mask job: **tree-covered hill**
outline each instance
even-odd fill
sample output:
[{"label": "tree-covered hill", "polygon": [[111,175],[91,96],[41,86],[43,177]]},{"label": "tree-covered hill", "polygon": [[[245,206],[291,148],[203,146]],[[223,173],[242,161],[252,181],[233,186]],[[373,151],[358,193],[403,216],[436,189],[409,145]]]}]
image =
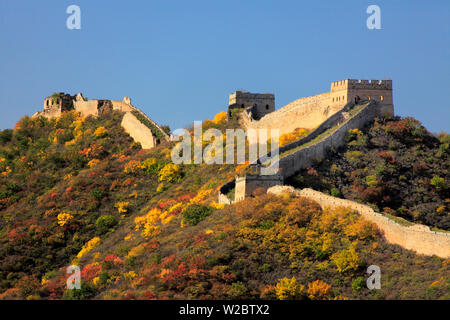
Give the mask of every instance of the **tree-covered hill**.
[{"label": "tree-covered hill", "polygon": [[[242,170],[244,166],[222,165],[174,165],[170,157],[173,143],[165,143],[151,150],[143,150],[120,128],[121,113],[113,112],[98,118],[83,118],[72,112],[67,112],[57,119],[23,117],[13,130],[0,131],[0,299],[231,299],[254,298],[287,299],[364,299],[449,298],[449,261],[435,257],[425,257],[386,243],[375,226],[348,210],[322,210],[315,202],[287,194],[279,196],[260,193],[241,202],[225,207],[216,203],[218,187]],[[407,154],[416,147],[418,153],[402,160],[404,164],[415,165],[419,158],[428,166],[422,178],[404,173],[405,179],[430,179],[428,194],[435,204],[448,206],[445,184],[447,177],[441,170],[448,159],[448,140],[443,135],[442,142],[418,130],[419,137],[400,129],[404,120],[379,121],[373,125],[374,135],[387,138],[388,142],[361,142],[367,133],[355,132],[349,135],[349,145],[355,142],[354,148],[368,148],[374,143],[390,143],[393,138]],[[344,179],[345,174],[334,180],[324,170],[319,177],[321,189],[337,188],[344,196],[354,181]],[[382,290],[369,291],[365,286],[366,268],[373,263],[381,267],[382,273]],[[66,290],[66,268],[72,264],[81,267],[82,290]],[[223,112],[203,123],[203,130],[212,127],[223,130],[237,126],[236,120],[227,120]],[[403,201],[400,195],[389,202],[392,211],[419,205],[419,200]],[[312,171],[322,172],[317,168],[308,170],[301,180],[305,184]],[[427,160],[426,155],[429,150],[437,151],[427,156],[440,159],[439,163]],[[388,171],[393,162],[381,155]],[[405,186],[402,182],[397,187],[402,193]],[[433,179],[435,175],[445,180]],[[385,131],[387,127],[396,132]]]},{"label": "tree-covered hill", "polygon": [[431,134],[416,120],[412,118],[378,119],[361,131],[356,129],[348,133],[346,147],[330,152],[328,158],[315,164],[310,168],[306,168],[296,176],[291,178],[288,183],[300,188],[308,187],[348,199],[361,201],[372,205],[377,211],[413,222],[419,223],[450,232],[450,135],[443,133],[437,137]]}]

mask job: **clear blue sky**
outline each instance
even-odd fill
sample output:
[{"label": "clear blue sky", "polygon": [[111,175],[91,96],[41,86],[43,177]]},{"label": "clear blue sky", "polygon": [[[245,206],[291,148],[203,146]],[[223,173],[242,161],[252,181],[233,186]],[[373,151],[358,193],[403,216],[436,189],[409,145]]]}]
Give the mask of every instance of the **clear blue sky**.
[{"label": "clear blue sky", "polygon": [[[0,0],[0,129],[11,128],[20,117],[41,110],[44,97],[56,92],[82,93],[90,98],[122,99],[125,95],[157,122],[177,129],[198,120],[209,118],[227,106],[228,94],[239,88],[254,92],[271,92],[275,94],[277,108],[297,98],[328,91],[331,81],[348,78],[363,79],[393,78],[395,108],[398,115],[417,117],[431,132],[450,131],[450,1],[333,1],[219,0],[137,1],[48,0],[42,1]],[[67,30],[66,25],[66,7],[74,3],[81,7],[81,30]],[[366,9],[371,3],[380,6],[382,30],[368,30],[366,26]]]}]

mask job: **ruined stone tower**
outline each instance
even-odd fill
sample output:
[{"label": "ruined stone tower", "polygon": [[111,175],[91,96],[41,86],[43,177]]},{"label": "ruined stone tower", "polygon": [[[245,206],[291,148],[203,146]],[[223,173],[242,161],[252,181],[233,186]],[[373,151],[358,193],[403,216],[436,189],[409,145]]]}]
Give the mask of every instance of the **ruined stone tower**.
[{"label": "ruined stone tower", "polygon": [[252,93],[244,91],[237,91],[229,95],[229,117],[233,109],[244,109],[251,113],[252,117],[255,119],[259,119],[265,115],[274,111],[275,111],[275,98],[273,94],[268,93],[262,94]]},{"label": "ruined stone tower", "polygon": [[95,117],[104,115],[115,110],[124,113],[121,124],[124,129],[136,142],[140,143],[143,149],[150,149],[164,141],[170,141],[170,136],[162,128],[139,109],[131,104],[131,99],[125,96],[122,101],[117,100],[99,99],[87,99],[80,93],[74,96],[60,92],[45,98],[42,112],[35,113],[33,117],[42,116],[48,118],[59,118],[63,112],[73,110],[83,116],[91,116]]}]

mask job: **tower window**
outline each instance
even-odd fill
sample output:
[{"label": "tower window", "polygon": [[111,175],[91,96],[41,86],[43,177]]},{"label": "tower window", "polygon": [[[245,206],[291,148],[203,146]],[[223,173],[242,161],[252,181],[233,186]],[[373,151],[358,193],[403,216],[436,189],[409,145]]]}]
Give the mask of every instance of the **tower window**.
[{"label": "tower window", "polygon": [[268,110],[269,109],[269,105],[267,104],[266,106],[266,110]]}]

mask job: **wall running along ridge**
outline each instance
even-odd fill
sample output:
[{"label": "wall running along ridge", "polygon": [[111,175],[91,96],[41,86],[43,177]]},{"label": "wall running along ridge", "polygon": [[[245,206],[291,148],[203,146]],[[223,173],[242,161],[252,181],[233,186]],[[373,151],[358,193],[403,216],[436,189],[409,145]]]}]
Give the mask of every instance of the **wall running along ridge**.
[{"label": "wall running along ridge", "polygon": [[274,112],[267,114],[259,120],[253,120],[248,113],[243,112],[241,118],[243,126],[247,129],[279,129],[280,135],[291,132],[298,128],[313,129],[342,108],[345,103],[331,105],[327,105],[330,98],[330,93],[324,93],[315,96],[303,98],[294,101]]},{"label": "wall running along ridge", "polygon": [[[290,186],[279,186],[266,185],[267,192],[277,194],[288,191],[313,200],[319,203],[323,208],[328,207],[334,208],[345,207],[356,211],[365,219],[376,224],[383,234],[388,243],[399,245],[404,248],[425,255],[434,255],[444,258],[450,258],[450,234],[442,232],[435,232],[425,225],[415,224],[411,226],[403,226],[375,211],[368,206],[352,201],[333,197],[311,189],[296,190]],[[344,137],[350,129],[356,128],[361,129],[376,117],[382,115],[387,111],[384,105],[371,99],[368,104],[351,117],[344,120],[343,124],[327,137],[317,143],[289,154],[279,160],[282,177],[286,178],[294,174],[303,168],[311,165],[314,159],[322,159],[329,148],[337,148],[345,143]],[[245,183],[246,177],[240,177],[222,186],[219,191],[219,202],[229,204],[234,203],[225,194],[235,187],[235,202],[243,199],[249,194],[245,189]],[[312,132],[312,136],[304,138],[279,149],[281,153],[290,150],[312,140],[328,128],[342,121],[345,114],[337,113]],[[238,184],[244,185],[244,191]],[[251,176],[251,181],[258,178]],[[264,184],[264,179],[261,179],[260,184]]]},{"label": "wall running along ridge", "polygon": [[375,211],[367,205],[344,199],[336,198],[308,188],[297,190],[290,186],[276,186],[268,189],[268,193],[276,194],[277,195],[286,192],[292,193],[316,201],[323,208],[328,207],[334,209],[340,207],[344,207],[355,211],[360,214],[363,218],[377,225],[382,232],[387,242],[393,244],[399,245],[406,249],[415,251],[417,253],[430,256],[435,255],[442,258],[450,258],[450,233],[439,232],[431,231],[429,227],[424,225],[416,224],[409,226],[403,226]]},{"label": "wall running along ridge", "polygon": [[139,142],[143,149],[150,149],[154,147],[155,143],[153,135],[150,129],[142,123],[130,112],[126,112],[123,117],[121,125],[128,134],[133,138],[135,142]]},{"label": "wall running along ridge", "polygon": [[[368,100],[375,100],[383,104],[383,111],[393,114],[392,80],[366,80],[347,79],[343,80],[331,82],[330,91],[312,96],[298,99],[272,112],[273,108],[270,108],[263,113],[256,113],[260,116],[255,117],[247,107],[240,117],[243,126],[247,129],[279,129],[281,134],[289,133],[299,128],[313,129],[337,112],[341,110],[343,106],[350,102],[355,102],[355,99]],[[254,94],[246,93],[249,97],[246,106],[255,103],[261,104],[257,101],[252,101],[251,96],[263,96],[260,94]],[[230,105],[235,101],[234,96],[241,92],[236,92],[230,95]]]},{"label": "wall running along ridge", "polygon": [[290,154],[280,157],[278,164],[282,175],[285,179],[293,175],[301,169],[312,165],[313,161],[323,159],[326,155],[327,151],[332,148],[336,149],[345,144],[345,137],[349,130],[357,128],[362,129],[365,125],[376,117],[380,115],[381,109],[382,106],[376,101],[372,100],[354,115],[346,120],[331,134],[322,140],[316,143],[298,150]]},{"label": "wall running along ridge", "polygon": [[[279,174],[285,179],[291,176],[305,167],[311,166],[314,160],[319,160],[324,158],[328,150],[332,148],[336,149],[345,144],[345,137],[349,130],[355,128],[362,129],[365,125],[383,112],[383,105],[374,100],[367,102],[357,113],[352,116],[346,112],[355,105],[351,103],[347,104],[342,110],[336,113],[328,119],[306,137],[282,147],[279,149],[280,157],[278,163],[273,163],[271,167],[279,168]],[[282,180],[278,180],[278,177],[271,179],[266,176],[261,176],[236,177],[235,182],[235,194],[234,201],[239,201],[250,195],[254,188],[247,188],[247,184],[250,186],[257,186],[266,190],[270,187],[274,185],[274,180],[280,181],[276,184],[283,185]],[[322,133],[336,125],[340,125],[336,130],[326,137],[312,145],[305,147],[283,156],[282,153],[296,148],[314,139]],[[223,185],[224,189],[219,189],[219,203],[229,204],[231,200],[221,195],[227,193],[228,189]],[[260,163],[264,163],[265,157],[259,159]],[[259,171],[259,165],[256,165],[256,171]],[[250,183],[246,183],[248,179]],[[259,179],[258,183],[255,181]]]},{"label": "wall running along ridge", "polygon": [[78,112],[83,116],[92,116],[96,117],[111,110],[115,110],[125,113],[121,123],[124,129],[136,142],[140,143],[143,149],[148,149],[152,148],[161,141],[153,135],[150,129],[137,118],[132,112],[137,111],[162,133],[162,140],[170,141],[170,136],[163,130],[141,110],[131,104],[131,99],[125,96],[123,101],[113,100],[101,100],[95,99],[89,100],[85,100],[81,93],[75,96],[71,96],[67,94],[61,93],[61,98],[54,102],[55,98],[49,97],[45,98],[43,111],[33,115],[33,117],[42,116],[49,118],[59,117],[63,111],[74,110]]}]

